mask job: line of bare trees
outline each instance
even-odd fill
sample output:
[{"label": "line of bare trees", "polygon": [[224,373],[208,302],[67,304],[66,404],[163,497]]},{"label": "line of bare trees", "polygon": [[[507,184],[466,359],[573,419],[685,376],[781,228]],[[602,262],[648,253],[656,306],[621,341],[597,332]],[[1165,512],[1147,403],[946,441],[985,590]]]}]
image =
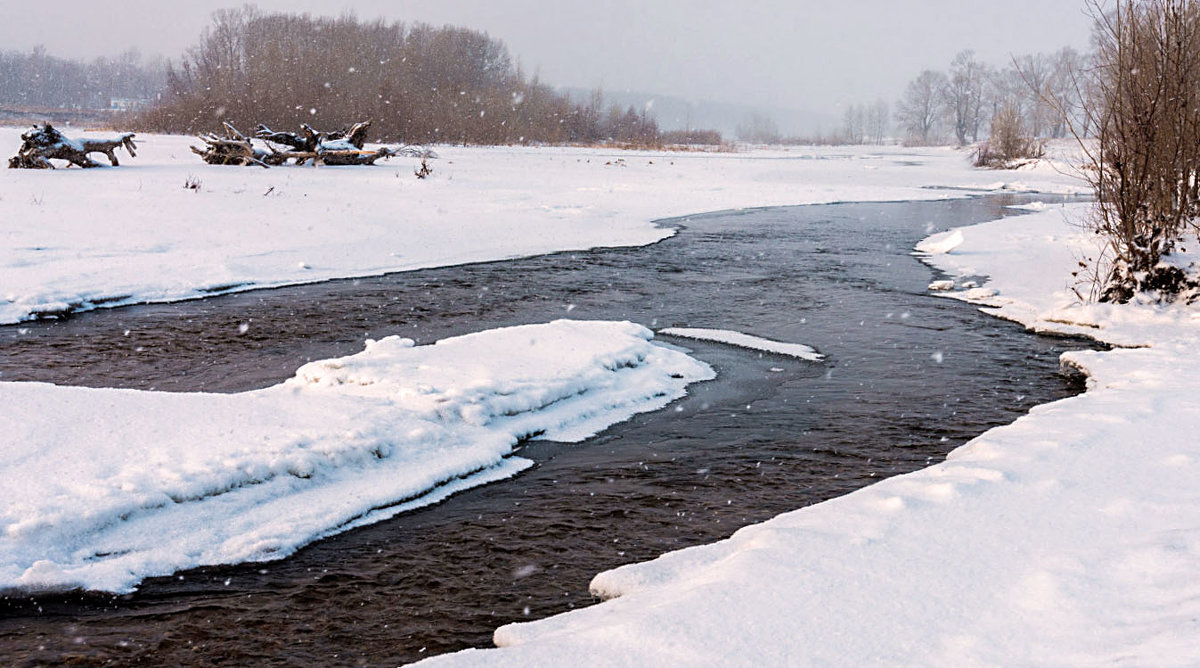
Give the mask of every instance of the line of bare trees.
[{"label": "line of bare trees", "polygon": [[178,63],[169,65],[167,98],[141,120],[149,130],[195,133],[219,127],[223,121],[246,125],[264,123],[272,127],[294,128],[303,123],[333,127],[353,119],[371,119],[380,140],[416,143],[445,142],[500,144],[525,142],[603,142],[657,143],[660,134],[656,121],[644,110],[605,107],[599,91],[586,104],[578,104],[524,73],[513,61],[503,43],[480,32],[461,28],[358,20],[352,16],[326,18],[280,13],[265,13],[249,5],[240,9],[218,11],[199,41]]},{"label": "line of bare trees", "polygon": [[[1042,53],[1018,57],[1004,67],[997,68],[978,60],[972,50],[965,50],[956,55],[947,71],[925,70],[909,83],[896,109],[896,116],[907,143],[921,145],[942,143],[952,138],[960,146],[986,138],[991,132],[997,118],[1019,124],[1018,134],[1034,138],[1061,138],[1067,135],[1068,120],[1083,125],[1086,117],[1082,112],[1082,100],[1074,85],[1075,75],[1082,67],[1085,58],[1068,46],[1053,54]],[[1060,100],[1059,106],[1049,103],[1051,99]]]},{"label": "line of bare trees", "polygon": [[145,60],[135,49],[128,50],[114,57],[101,57],[88,62],[60,58],[49,55],[44,47],[39,46],[27,53],[12,51],[0,52],[0,106],[72,109],[109,109],[113,98],[152,99],[161,91],[165,76],[164,63],[160,60]]},{"label": "line of bare trees", "polygon": [[758,144],[808,145],[842,145],[883,144],[891,138],[891,114],[888,104],[881,99],[872,104],[850,104],[844,108],[842,126],[830,132],[793,136],[784,136],[771,117],[762,113],[753,113],[735,129],[738,140]]}]

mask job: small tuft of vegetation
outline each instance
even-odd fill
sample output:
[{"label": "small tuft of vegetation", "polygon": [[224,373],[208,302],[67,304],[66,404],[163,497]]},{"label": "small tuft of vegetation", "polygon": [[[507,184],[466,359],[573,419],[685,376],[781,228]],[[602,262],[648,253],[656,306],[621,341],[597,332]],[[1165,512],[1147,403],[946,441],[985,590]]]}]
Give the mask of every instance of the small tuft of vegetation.
[{"label": "small tuft of vegetation", "polygon": [[432,167],[428,164],[427,159],[423,157],[420,164],[420,168],[414,169],[415,176],[419,179],[425,179],[433,173]]},{"label": "small tuft of vegetation", "polygon": [[978,146],[975,153],[974,166],[996,169],[1014,169],[1034,160],[1044,157],[1044,144],[1039,140],[1030,136],[1024,129],[1020,114],[1014,105],[1008,104],[999,109],[992,120],[990,138]]}]

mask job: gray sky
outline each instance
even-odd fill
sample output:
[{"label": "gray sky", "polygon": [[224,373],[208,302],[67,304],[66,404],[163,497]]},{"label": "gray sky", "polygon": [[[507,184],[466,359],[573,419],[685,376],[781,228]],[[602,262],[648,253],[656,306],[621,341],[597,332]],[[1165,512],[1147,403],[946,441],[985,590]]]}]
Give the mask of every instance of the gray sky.
[{"label": "gray sky", "polygon": [[[1064,45],[1087,51],[1090,28],[1082,0],[373,0],[257,0],[260,10],[331,15],[352,11],[360,18],[459,25],[482,30],[504,41],[529,73],[537,72],[546,84],[659,93],[693,99],[830,112],[845,104],[866,103],[881,98],[894,103],[906,83],[924,68],[945,69],[956,52],[973,47],[983,61],[1006,64],[1010,55],[1056,50]],[[216,0],[3,0],[0,4],[0,49],[27,50],[42,43],[52,55],[77,58],[116,54],[134,45],[144,53],[176,58],[199,38],[214,9],[241,4]]]}]

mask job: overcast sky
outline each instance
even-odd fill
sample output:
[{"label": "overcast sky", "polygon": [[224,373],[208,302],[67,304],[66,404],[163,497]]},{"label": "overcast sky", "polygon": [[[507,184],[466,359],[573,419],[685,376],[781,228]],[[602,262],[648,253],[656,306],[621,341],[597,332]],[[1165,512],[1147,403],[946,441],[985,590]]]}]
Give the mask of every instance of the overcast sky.
[{"label": "overcast sky", "polygon": [[[331,15],[352,11],[358,18],[459,25],[482,30],[503,41],[528,72],[553,85],[660,93],[698,100],[747,103],[755,106],[832,111],[846,104],[898,99],[906,83],[924,68],[945,69],[956,52],[972,47],[983,61],[1005,65],[1012,54],[1055,51],[1066,45],[1087,51],[1091,26],[1081,0],[364,0],[258,0],[260,10]],[[116,54],[130,47],[175,59],[198,39],[215,9],[241,4],[216,0],[0,0],[0,49],[28,50],[41,43],[52,55],[81,58]]]}]

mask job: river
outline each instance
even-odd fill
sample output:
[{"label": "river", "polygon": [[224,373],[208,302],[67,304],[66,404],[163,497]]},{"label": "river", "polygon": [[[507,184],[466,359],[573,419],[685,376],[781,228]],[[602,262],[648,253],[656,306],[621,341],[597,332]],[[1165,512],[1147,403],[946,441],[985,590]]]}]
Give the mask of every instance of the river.
[{"label": "river", "polygon": [[318,542],[279,562],[198,569],[149,581],[129,596],[80,594],[0,600],[0,656],[15,664],[386,665],[489,643],[495,626],[593,604],[587,581],[601,570],[727,536],[739,527],[852,491],[881,478],[925,467],[987,428],[1011,422],[1034,406],[1082,391],[1080,379],[1059,375],[1058,355],[1087,342],[1038,336],[926,290],[935,273],[909,252],[929,232],[1006,216],[1019,196],[993,196],[935,202],[828,205],[715,213],[665,222],[680,229],[674,237],[649,247],[593,250],[244,293],[205,300],[89,312],[68,318],[0,328],[0,379],[173,391],[235,392],[278,383],[306,361],[358,352],[364,339],[399,333],[423,343],[483,329],[564,318],[630,320],[652,327],[714,327],[815,346],[827,359],[817,363],[723,345],[661,336],[716,367],[719,379],[692,387],[686,400],[622,423],[579,445],[531,441],[520,452],[537,465],[513,479],[468,491],[440,504]]}]

